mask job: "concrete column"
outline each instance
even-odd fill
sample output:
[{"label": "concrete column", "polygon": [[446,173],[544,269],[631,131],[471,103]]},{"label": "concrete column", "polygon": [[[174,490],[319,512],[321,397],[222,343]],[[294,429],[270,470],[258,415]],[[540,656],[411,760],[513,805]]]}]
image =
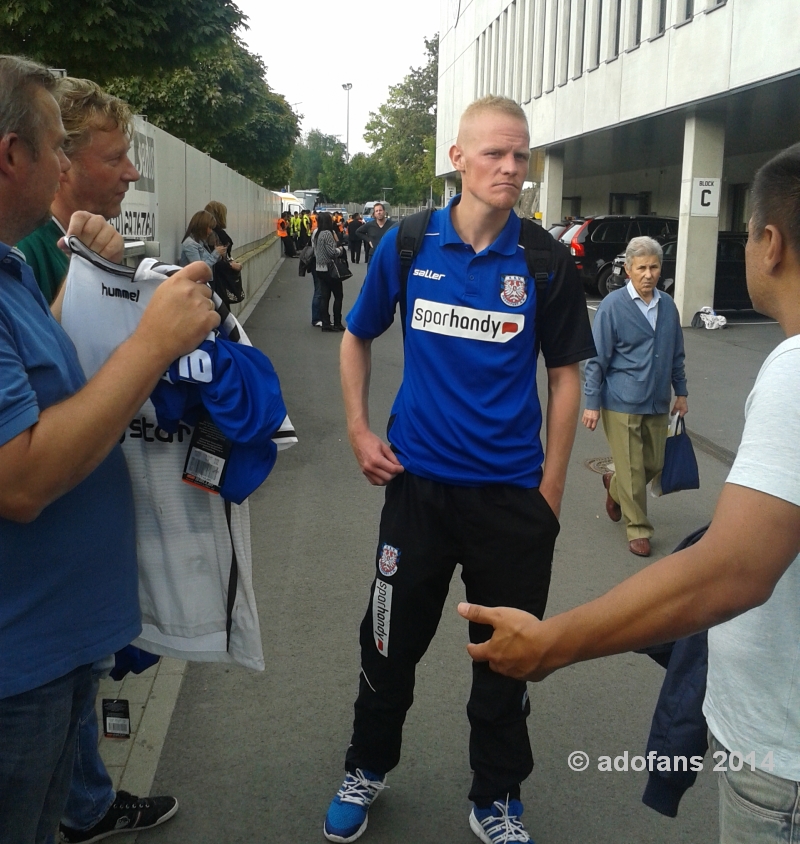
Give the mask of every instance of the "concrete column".
[{"label": "concrete column", "polygon": [[724,118],[714,115],[690,114],[686,117],[680,203],[680,224],[676,262],[675,300],[683,327],[688,326],[693,316],[701,307],[713,305],[715,280],[717,237],[719,229],[719,204],[723,168],[725,133]]},{"label": "concrete column", "polygon": [[444,196],[444,203],[445,205],[457,194],[457,184],[454,177],[445,177]]},{"label": "concrete column", "polygon": [[543,215],[543,226],[547,228],[562,219],[563,171],[563,159],[564,153],[563,148],[547,149],[545,155],[543,180],[541,194],[540,205]]}]

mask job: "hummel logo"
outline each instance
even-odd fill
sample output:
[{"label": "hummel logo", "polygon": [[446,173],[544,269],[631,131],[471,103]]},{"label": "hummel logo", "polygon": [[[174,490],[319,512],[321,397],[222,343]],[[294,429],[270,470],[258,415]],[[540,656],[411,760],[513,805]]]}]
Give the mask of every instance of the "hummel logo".
[{"label": "hummel logo", "polygon": [[418,276],[435,280],[439,280],[445,277],[445,273],[435,273],[429,270],[414,269],[413,274],[414,276]]},{"label": "hummel logo", "polygon": [[107,287],[105,284],[101,283],[101,295],[117,298],[123,298],[135,302],[139,301],[140,292],[138,289],[134,291],[130,291],[118,288]]}]

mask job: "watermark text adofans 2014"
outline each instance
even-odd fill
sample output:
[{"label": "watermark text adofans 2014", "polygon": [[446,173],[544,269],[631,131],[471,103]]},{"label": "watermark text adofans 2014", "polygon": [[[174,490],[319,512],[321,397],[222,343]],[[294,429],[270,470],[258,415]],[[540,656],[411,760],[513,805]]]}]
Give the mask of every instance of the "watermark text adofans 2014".
[{"label": "watermark text adofans 2014", "polygon": [[[585,751],[572,751],[567,758],[568,765],[573,771],[582,772],[592,769],[602,772],[654,771],[665,772],[691,771],[700,773],[704,768],[704,760],[702,756],[696,755],[688,757],[679,755],[673,756],[662,755],[653,750],[644,755],[635,755],[626,750],[616,756],[600,755],[593,761]],[[707,763],[714,772],[740,771],[745,767],[753,771],[758,769],[770,772],[773,770],[773,752],[769,751],[764,755],[752,751],[745,753],[734,751],[730,752],[716,751],[713,755],[713,766],[711,759]]]}]

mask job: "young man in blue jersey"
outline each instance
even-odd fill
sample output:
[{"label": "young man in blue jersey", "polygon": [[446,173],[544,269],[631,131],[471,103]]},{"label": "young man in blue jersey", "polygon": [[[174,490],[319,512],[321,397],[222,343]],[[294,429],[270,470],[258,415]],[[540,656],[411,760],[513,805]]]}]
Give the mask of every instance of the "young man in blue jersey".
[{"label": "young man in blue jersey", "polygon": [[[63,151],[66,136],[52,91],[57,82],[45,67],[14,57],[0,56],[0,655],[0,844],[42,843],[57,829],[70,783],[78,721],[92,692],[92,664],[132,641],[141,632],[132,490],[118,439],[171,362],[196,347],[219,322],[207,284],[211,272],[202,264],[186,268],[160,285],[136,330],[87,384],[73,345],[53,316],[22,254],[12,246],[45,222],[62,174],[71,166]],[[102,217],[79,211],[69,220],[68,233],[114,262],[122,257],[122,238]]]},{"label": "young man in blue jersey", "polygon": [[[542,337],[536,338],[537,291],[519,242],[520,222],[512,210],[526,178],[530,151],[525,113],[512,100],[491,96],[473,103],[462,116],[457,141],[450,151],[453,166],[461,174],[463,190],[446,209],[434,213],[408,277],[404,377],[389,420],[388,445],[369,429],[368,402],[371,342],[391,325],[402,294],[396,228],[386,233],[374,255],[361,294],[349,316],[341,352],[342,381],[351,444],[362,471],[371,483],[387,487],[376,558],[376,577],[360,633],[362,665],[352,741],[345,758],[346,777],[326,816],[323,833],[330,841],[353,842],[365,830],[369,806],[385,785],[385,775],[399,762],[402,726],[413,695],[415,668],[434,636],[455,566],[460,563],[467,596],[480,594],[491,606],[509,602],[542,618],[546,604],[562,494],[580,406],[579,362],[595,354],[581,285],[567,250],[552,243],[553,262],[541,319]],[[470,700],[471,830],[487,844],[531,841],[521,821],[520,785],[534,767],[525,721],[530,710],[525,683],[501,677],[476,662]],[[543,416],[536,385],[537,340],[541,345],[547,370],[546,451],[541,448],[540,431]],[[489,628],[471,625],[471,641],[482,642],[491,634]]]}]

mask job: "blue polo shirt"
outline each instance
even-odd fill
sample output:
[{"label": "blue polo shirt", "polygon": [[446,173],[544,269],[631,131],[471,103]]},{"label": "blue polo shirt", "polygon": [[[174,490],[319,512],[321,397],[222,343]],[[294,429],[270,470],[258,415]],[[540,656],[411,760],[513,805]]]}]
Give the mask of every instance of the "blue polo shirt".
[{"label": "blue polo shirt", "polygon": [[[132,489],[121,448],[117,445],[99,467],[78,485],[51,504],[31,524],[20,524],[0,517],[0,698],[10,697],[48,683],[79,666],[95,662],[130,643],[141,631],[139,608]],[[35,424],[41,411],[75,393],[86,383],[73,344],[53,317],[31,271],[16,252],[0,242],[0,447]]]},{"label": "blue polo shirt", "polygon": [[[543,453],[540,436],[542,413],[536,386],[536,286],[529,274],[523,248],[519,245],[520,221],[513,211],[496,240],[479,254],[462,241],[451,223],[451,208],[461,197],[455,197],[447,208],[433,213],[422,247],[411,268],[408,280],[404,377],[392,410],[388,438],[405,470],[429,479],[464,486],[504,483],[528,488],[540,485]],[[569,253],[554,243],[554,267],[542,322],[549,327],[540,342],[547,367],[564,366],[593,356],[594,350],[582,289]],[[373,256],[361,294],[347,318],[349,332],[363,339],[376,338],[392,324],[400,293],[400,265],[396,247],[397,227],[386,233]]]}]

